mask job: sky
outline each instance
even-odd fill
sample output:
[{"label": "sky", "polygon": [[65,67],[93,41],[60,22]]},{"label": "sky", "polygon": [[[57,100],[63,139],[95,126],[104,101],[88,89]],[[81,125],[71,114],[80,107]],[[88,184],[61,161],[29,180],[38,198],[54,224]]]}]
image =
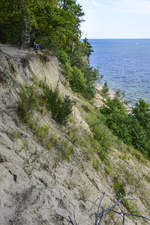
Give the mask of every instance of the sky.
[{"label": "sky", "polygon": [[82,37],[86,37],[90,39],[110,38],[150,38],[150,0],[76,0],[83,8],[85,14],[84,18],[85,22],[82,23],[81,27],[82,33]]}]

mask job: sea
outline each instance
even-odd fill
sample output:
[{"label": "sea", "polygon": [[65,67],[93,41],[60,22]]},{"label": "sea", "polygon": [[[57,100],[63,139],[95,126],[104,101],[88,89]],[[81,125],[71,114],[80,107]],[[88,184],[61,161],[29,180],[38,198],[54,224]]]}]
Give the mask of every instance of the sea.
[{"label": "sea", "polygon": [[99,70],[100,75],[104,75],[103,81],[98,81],[102,83],[101,84],[107,81],[109,88],[115,91],[119,89],[120,90],[125,93],[125,99],[130,102],[131,105],[133,105],[141,98],[150,104],[150,39],[90,39],[89,41],[92,46],[94,51],[90,58],[90,64]]}]

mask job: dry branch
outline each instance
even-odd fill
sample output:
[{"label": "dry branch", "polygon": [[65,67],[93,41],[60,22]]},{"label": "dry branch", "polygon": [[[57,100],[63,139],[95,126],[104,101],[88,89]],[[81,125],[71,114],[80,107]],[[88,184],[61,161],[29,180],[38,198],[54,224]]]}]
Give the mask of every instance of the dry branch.
[{"label": "dry branch", "polygon": [[[148,218],[142,215],[139,215],[135,213],[130,213],[121,211],[121,212],[114,209],[121,203],[121,202],[127,200],[125,201],[131,200],[135,200],[137,199],[129,198],[121,198],[118,200],[111,206],[105,209],[102,206],[103,201],[105,197],[105,193],[106,195],[105,191],[102,195],[102,196],[99,201],[99,203],[97,207],[97,210],[95,214],[95,225],[101,225],[103,222],[105,218],[105,215],[110,212],[112,212],[114,213],[122,216],[122,225],[125,225],[125,219],[127,216],[138,217],[136,218],[141,218],[146,221],[150,221],[150,218]],[[67,220],[69,224],[76,225],[80,225],[76,222],[75,215],[73,220],[69,215],[69,217],[65,219]]]}]

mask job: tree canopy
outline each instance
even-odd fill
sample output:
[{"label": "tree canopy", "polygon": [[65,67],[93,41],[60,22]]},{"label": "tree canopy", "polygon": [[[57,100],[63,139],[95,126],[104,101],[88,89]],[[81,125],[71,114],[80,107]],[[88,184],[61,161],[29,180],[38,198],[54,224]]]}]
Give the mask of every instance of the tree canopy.
[{"label": "tree canopy", "polygon": [[95,93],[94,83],[98,75],[97,71],[88,65],[88,60],[83,59],[88,59],[92,52],[92,47],[86,38],[81,42],[81,34],[80,25],[83,20],[84,13],[80,4],[77,4],[76,0],[0,0],[0,8],[4,10],[0,10],[0,42],[5,43],[9,43],[17,45],[24,47],[28,47],[32,45],[34,41],[41,44],[39,45],[43,48],[47,48],[53,50],[57,53],[62,64],[62,68],[63,72],[70,84],[73,90],[81,93],[89,97],[93,97]]},{"label": "tree canopy", "polygon": [[81,36],[80,25],[82,18],[84,14],[81,5],[77,4],[75,0],[0,0],[0,8],[4,10],[0,10],[0,41],[5,43],[20,44],[26,44],[30,43],[34,40],[40,41],[41,45],[51,48],[59,48],[64,50],[72,48],[74,44],[78,44]]}]

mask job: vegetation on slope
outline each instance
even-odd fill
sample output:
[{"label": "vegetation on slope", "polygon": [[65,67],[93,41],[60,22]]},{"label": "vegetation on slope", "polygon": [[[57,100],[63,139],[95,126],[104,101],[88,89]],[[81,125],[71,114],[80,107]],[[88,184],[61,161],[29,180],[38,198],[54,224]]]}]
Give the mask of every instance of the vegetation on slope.
[{"label": "vegetation on slope", "polygon": [[[0,41],[4,43],[9,43],[28,47],[32,45],[33,41],[39,42],[42,48],[47,48],[55,51],[61,63],[62,72],[66,79],[66,85],[69,84],[73,91],[78,92],[88,99],[93,98],[96,92],[94,84],[98,77],[98,71],[87,64],[87,62],[89,57],[92,52],[92,47],[86,38],[82,42],[80,39],[81,35],[80,26],[84,14],[80,5],[74,0],[26,0],[17,1],[19,0],[2,0],[0,3],[0,7],[4,9],[0,13]],[[150,156],[150,128],[150,118],[149,105],[142,100],[139,101],[133,109],[131,113],[129,113],[121,102],[116,98],[112,100],[107,98],[105,105],[100,111],[105,117],[105,122],[115,135],[122,139],[127,144],[131,144],[147,156]],[[45,104],[48,110],[51,109],[52,117],[59,123],[65,124],[71,111],[72,104],[71,100],[67,97],[63,100],[59,97],[58,90],[52,91],[46,86],[43,88],[46,100]],[[37,99],[30,93],[31,87],[28,87],[30,101],[31,105],[29,103],[26,110],[24,113],[27,116],[32,109],[30,107],[40,106],[39,102],[36,102],[39,97],[41,103],[43,98],[39,95]],[[96,139],[101,142],[104,138],[103,144],[109,142],[106,137],[104,139],[105,128],[102,133],[97,125],[93,125],[91,129]],[[105,83],[101,94],[105,96],[108,91],[107,83]]]},{"label": "vegetation on slope", "polygon": [[62,64],[62,69],[67,80],[70,84],[73,90],[81,93],[89,98],[94,97],[95,92],[94,83],[97,78],[98,74],[97,70],[96,70],[91,67],[84,61],[83,57],[89,57],[93,50],[90,44],[86,38],[82,41],[80,41],[81,36],[80,25],[84,14],[80,5],[76,3],[76,0],[19,0],[2,0],[0,3],[0,8],[4,8],[0,12],[0,41],[4,43],[9,43],[26,47],[32,46],[34,41],[40,44],[41,48],[47,48],[55,51],[59,57]]},{"label": "vegetation on slope", "polygon": [[130,113],[122,102],[117,98],[112,99],[108,98],[105,103],[105,104],[100,110],[100,112],[104,115],[106,119],[106,123],[111,130],[112,130],[114,134],[120,138],[127,144],[132,145],[139,150],[146,156],[150,157],[150,105],[141,99],[135,105],[132,109]]},{"label": "vegetation on slope", "polygon": [[[110,174],[114,184],[113,188],[116,194],[116,198],[127,197],[125,182],[114,175],[111,164],[108,160],[110,151],[113,147],[123,152],[122,160],[126,160],[129,157],[127,152],[123,148],[123,143],[114,136],[115,135],[128,144],[131,144],[137,148],[146,155],[150,156],[149,141],[150,135],[149,131],[150,118],[149,105],[142,100],[138,102],[130,114],[123,105],[116,97],[114,100],[107,98],[104,106],[99,111],[92,106],[82,105],[81,112],[90,128],[91,133],[87,132],[80,127],[76,127],[73,121],[69,120],[69,127],[67,123],[71,115],[73,103],[67,95],[65,98],[60,97],[58,89],[52,90],[45,83],[41,83],[37,86],[32,86],[22,87],[21,91],[18,93],[20,97],[19,102],[18,111],[20,119],[28,125],[46,148],[51,149],[53,145],[58,149],[63,159],[71,160],[71,156],[74,152],[74,148],[81,150],[83,157],[92,162],[93,167],[99,171],[101,167],[100,159],[105,162],[105,170],[106,174]],[[0,5],[4,10],[0,12],[0,41],[4,43],[9,43],[26,47],[31,46],[33,41],[39,42],[42,48],[47,48],[55,51],[61,63],[61,69],[66,79],[73,91],[80,93],[88,99],[94,98],[96,92],[94,84],[98,76],[98,71],[89,66],[86,61],[92,52],[92,48],[87,39],[80,41],[80,37],[81,33],[79,29],[83,14],[81,6],[77,4],[75,0],[29,0],[5,0],[1,0]],[[64,135],[63,140],[58,139],[50,134],[50,128],[45,124],[41,126],[32,117],[36,111],[42,114],[46,109],[50,118],[50,113],[52,117],[59,125],[65,125],[65,129],[63,126],[58,127],[63,130]],[[125,200],[122,205],[130,212],[137,212],[136,207]],[[108,88],[107,83],[105,83],[102,92],[102,97],[107,96]],[[94,182],[93,178],[89,178],[92,183],[97,187],[96,183]],[[133,176],[130,176],[133,184]],[[125,148],[129,151],[129,146]],[[140,160],[140,155],[136,155]]]},{"label": "vegetation on slope", "polygon": [[18,110],[19,116],[21,120],[27,123],[30,120],[31,116],[35,110],[40,111],[42,111],[44,106],[48,111],[51,111],[52,115],[52,117],[57,123],[65,125],[67,121],[67,119],[69,115],[72,111],[73,102],[70,100],[69,96],[65,96],[64,100],[59,96],[59,92],[57,86],[55,90],[50,89],[45,83],[40,83],[41,91],[41,93],[36,92],[37,87],[34,85],[30,86],[22,87],[20,92],[18,92],[18,93],[20,97],[19,101]]}]

